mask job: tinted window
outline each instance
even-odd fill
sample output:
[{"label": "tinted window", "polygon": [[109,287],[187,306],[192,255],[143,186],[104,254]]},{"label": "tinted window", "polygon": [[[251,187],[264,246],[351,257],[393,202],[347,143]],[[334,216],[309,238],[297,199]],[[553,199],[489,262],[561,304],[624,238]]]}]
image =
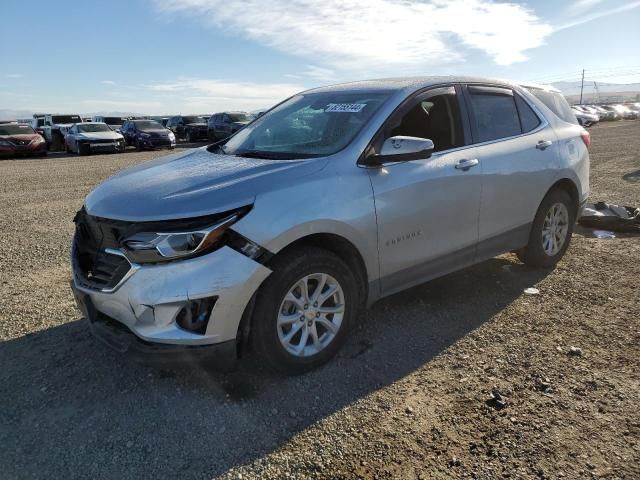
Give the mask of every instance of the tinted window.
[{"label": "tinted window", "polygon": [[540,125],[540,120],[530,106],[526,102],[523,98],[518,95],[515,95],[515,100],[518,111],[520,117],[522,132],[525,133],[532,131]]},{"label": "tinted window", "polygon": [[[514,98],[510,90],[496,89],[469,88],[472,108],[472,115],[476,125],[478,138],[475,140],[478,142],[484,142],[513,136],[521,134],[520,121]],[[502,95],[499,91],[509,92]]]},{"label": "tinted window", "polygon": [[388,137],[399,136],[410,136],[429,139],[433,141],[435,151],[446,150],[464,145],[461,121],[455,89],[451,87],[438,90],[429,96],[423,97],[395,122],[392,125]]},{"label": "tinted window", "polygon": [[533,88],[526,89],[537,98],[548,108],[561,119],[570,123],[578,124],[578,122],[568,103],[560,93]]}]

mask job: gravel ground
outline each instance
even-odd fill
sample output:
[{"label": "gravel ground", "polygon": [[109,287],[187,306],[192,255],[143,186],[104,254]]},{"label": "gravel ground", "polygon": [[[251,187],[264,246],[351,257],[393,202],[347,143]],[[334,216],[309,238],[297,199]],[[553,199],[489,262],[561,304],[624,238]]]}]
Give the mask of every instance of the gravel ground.
[{"label": "gravel ground", "polygon": [[[584,231],[576,235],[567,255],[554,271],[532,270],[508,254],[380,301],[367,312],[339,357],[324,368],[297,378],[280,378],[264,373],[250,357],[232,375],[192,367],[173,371],[148,368],[120,357],[93,341],[73,302],[69,289],[68,249],[73,215],[93,186],[117,170],[167,152],[128,152],[124,154],[0,162],[0,446],[1,478],[298,478],[640,478],[640,329],[638,304],[640,241],[636,236],[600,241]],[[592,199],[640,206],[640,184],[633,174],[640,171],[640,122],[615,122],[592,128]],[[536,286],[539,295],[525,295],[523,289]]]}]

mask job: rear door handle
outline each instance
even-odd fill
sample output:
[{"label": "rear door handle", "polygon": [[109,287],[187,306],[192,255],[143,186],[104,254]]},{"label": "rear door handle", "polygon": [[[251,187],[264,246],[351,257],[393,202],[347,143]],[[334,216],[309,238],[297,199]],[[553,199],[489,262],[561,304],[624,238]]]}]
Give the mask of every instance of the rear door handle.
[{"label": "rear door handle", "polygon": [[460,170],[467,171],[471,168],[479,164],[479,160],[477,159],[463,159],[458,162],[455,166],[455,168]]},{"label": "rear door handle", "polygon": [[536,144],[536,148],[540,150],[544,150],[549,147],[553,144],[553,142],[549,140],[541,140]]}]

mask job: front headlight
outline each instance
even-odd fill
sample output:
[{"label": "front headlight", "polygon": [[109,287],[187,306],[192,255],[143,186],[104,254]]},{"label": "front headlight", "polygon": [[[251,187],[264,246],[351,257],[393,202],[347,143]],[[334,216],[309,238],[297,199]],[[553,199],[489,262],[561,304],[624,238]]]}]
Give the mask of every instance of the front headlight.
[{"label": "front headlight", "polygon": [[186,231],[161,233],[141,232],[126,238],[122,243],[125,254],[133,263],[154,263],[170,261],[174,259],[195,257],[214,250],[222,245],[221,241],[229,227],[246,213],[247,208],[229,215],[207,227]]},{"label": "front headlight", "polygon": [[173,141],[174,139],[175,141],[175,136],[173,132],[169,131],[168,134],[168,138]]},{"label": "front headlight", "polygon": [[5,140],[0,140],[0,145],[3,146],[10,146],[12,145],[9,141]]},{"label": "front headlight", "polygon": [[143,138],[150,138],[151,136],[150,134],[146,133],[142,133],[139,135]]},{"label": "front headlight", "polygon": [[40,144],[45,142],[44,138],[43,138],[40,136],[33,138],[30,143],[35,145]]}]

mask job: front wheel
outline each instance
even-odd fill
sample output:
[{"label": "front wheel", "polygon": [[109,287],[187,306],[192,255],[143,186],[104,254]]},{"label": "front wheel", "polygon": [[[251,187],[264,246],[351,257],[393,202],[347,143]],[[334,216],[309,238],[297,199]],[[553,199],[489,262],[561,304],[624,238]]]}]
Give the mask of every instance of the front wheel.
[{"label": "front wheel", "polygon": [[536,267],[554,267],[564,255],[570,243],[575,224],[576,208],[569,195],[566,191],[558,189],[550,192],[543,200],[533,221],[528,245],[524,248],[517,252],[518,256],[525,264]]},{"label": "front wheel", "polygon": [[251,338],[257,354],[276,370],[286,373],[300,373],[316,368],[331,359],[338,351],[346,339],[348,332],[356,317],[359,303],[357,281],[350,269],[341,259],[332,253],[318,248],[295,248],[274,261],[272,274],[260,288],[256,300]]}]

